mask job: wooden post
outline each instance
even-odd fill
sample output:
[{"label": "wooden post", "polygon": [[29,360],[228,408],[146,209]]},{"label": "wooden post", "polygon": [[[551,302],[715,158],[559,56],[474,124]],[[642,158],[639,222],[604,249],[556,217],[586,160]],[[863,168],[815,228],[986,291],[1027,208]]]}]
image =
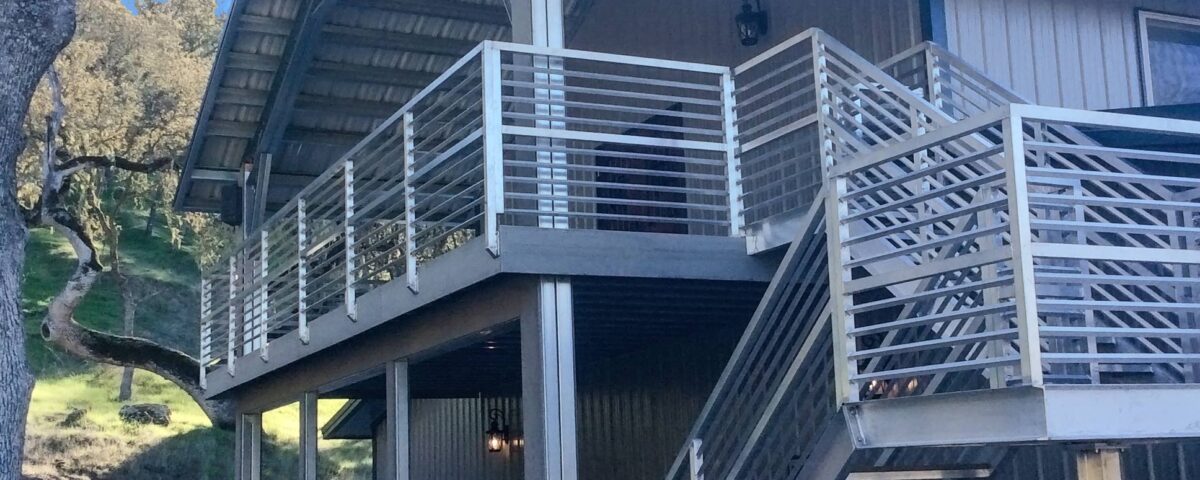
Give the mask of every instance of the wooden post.
[{"label": "wooden post", "polygon": [[1102,445],[1077,452],[1076,457],[1078,480],[1122,480],[1120,450],[1116,448]]}]

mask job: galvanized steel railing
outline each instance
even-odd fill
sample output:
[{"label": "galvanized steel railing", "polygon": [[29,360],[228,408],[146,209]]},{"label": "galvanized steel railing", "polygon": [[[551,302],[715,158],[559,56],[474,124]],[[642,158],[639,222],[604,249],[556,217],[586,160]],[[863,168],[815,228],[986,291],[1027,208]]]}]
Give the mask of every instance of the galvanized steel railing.
[{"label": "galvanized steel railing", "polygon": [[[1141,383],[1189,383],[1197,381],[1192,367],[1200,362],[1196,346],[1200,255],[1200,199],[1195,188],[1200,185],[1200,156],[1151,150],[1132,150],[1048,140],[1043,131],[1099,127],[1111,131],[1200,136],[1198,123],[1020,105],[1013,105],[834,168],[829,202],[835,202],[834,266],[835,341],[840,399],[849,402],[914,394],[1054,383],[1110,383],[1101,372],[1115,365],[1138,364],[1151,368]],[[920,211],[925,203],[967,188],[974,190],[972,206],[945,214],[960,217],[959,229],[926,231],[926,240],[889,252],[865,254],[854,250],[855,243],[903,230],[920,231],[932,219],[905,221],[899,211]],[[976,179],[929,189],[916,188],[954,164],[989,161],[1003,167]],[[1118,157],[1129,163],[1159,163],[1145,168],[1173,170],[1174,174],[1132,174],[1082,166],[1106,157]],[[857,278],[850,273],[855,267],[877,272],[874,264],[892,256],[906,256],[912,268]],[[854,232],[849,226],[869,216],[890,223],[890,227]],[[852,200],[887,191],[894,196],[867,210]],[[890,285],[917,283],[911,295],[871,295]],[[999,138],[999,148],[972,148],[966,139],[980,135]],[[1149,184],[1175,193],[1172,201],[1146,197]],[[1107,337],[1133,340],[1105,346]]]},{"label": "galvanized steel railing", "polygon": [[267,360],[271,342],[295,330],[301,343],[309,341],[309,323],[334,312],[356,322],[357,298],[382,284],[403,279],[414,293],[419,291],[420,266],[478,237],[492,255],[500,255],[499,225],[711,235],[738,235],[741,231],[731,71],[723,67],[485,41],[453,66],[304,189],[233,251],[227,262],[205,274],[202,283],[201,340],[201,377],[222,364],[232,376],[238,358],[256,353]]}]

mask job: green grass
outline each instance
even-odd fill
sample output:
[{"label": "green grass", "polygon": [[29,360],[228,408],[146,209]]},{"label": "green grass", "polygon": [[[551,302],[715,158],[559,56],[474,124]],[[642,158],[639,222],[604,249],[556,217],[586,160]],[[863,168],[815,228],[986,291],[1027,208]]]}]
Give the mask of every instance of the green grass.
[{"label": "green grass", "polygon": [[[37,379],[28,417],[25,474],[33,479],[113,479],[134,480],[170,478],[174,480],[231,478],[233,434],[212,428],[204,413],[180,388],[153,374],[139,371],[135,374],[132,403],[156,403],[170,406],[173,420],[169,426],[133,426],[120,421],[118,412],[122,404],[116,400],[121,368],[86,363],[42,341],[39,325],[52,298],[61,289],[75,268],[75,256],[65,239],[49,229],[33,229],[28,242],[23,292],[28,358]],[[196,349],[197,269],[187,248],[176,250],[161,229],[148,236],[144,234],[144,215],[127,214],[121,241],[122,270],[145,295],[136,312],[137,334],[189,352]],[[298,436],[298,406],[292,405],[264,414],[264,478],[296,478]],[[121,331],[123,303],[120,291],[111,274],[104,273],[75,313],[77,321],[92,328],[113,332]],[[370,478],[370,442],[321,441],[320,479],[349,479]],[[318,409],[322,423],[334,414],[342,402],[322,401]],[[63,423],[76,410],[84,412],[75,422]]]}]

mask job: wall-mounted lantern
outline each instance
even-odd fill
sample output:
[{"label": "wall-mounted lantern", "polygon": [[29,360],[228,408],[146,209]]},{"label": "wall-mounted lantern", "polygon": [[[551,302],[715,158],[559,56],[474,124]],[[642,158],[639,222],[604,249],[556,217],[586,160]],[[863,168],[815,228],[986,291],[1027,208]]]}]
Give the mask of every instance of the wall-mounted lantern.
[{"label": "wall-mounted lantern", "polygon": [[755,5],[751,5],[750,0],[743,0],[741,11],[735,18],[736,23],[741,44],[744,46],[753,46],[758,44],[759,40],[762,36],[767,34],[768,28],[768,19],[767,12],[762,8],[761,0],[755,0]]},{"label": "wall-mounted lantern", "polygon": [[499,409],[492,409],[488,411],[489,423],[489,427],[486,432],[486,446],[488,451],[494,453],[502,451],[504,447],[509,441],[509,426],[505,415],[503,411]]}]

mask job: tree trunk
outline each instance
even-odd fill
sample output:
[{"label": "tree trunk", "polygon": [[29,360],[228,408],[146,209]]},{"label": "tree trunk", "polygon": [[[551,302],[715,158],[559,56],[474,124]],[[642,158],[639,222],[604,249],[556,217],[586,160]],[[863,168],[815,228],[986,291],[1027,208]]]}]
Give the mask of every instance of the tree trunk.
[{"label": "tree trunk", "polygon": [[0,1],[0,80],[0,147],[0,478],[20,478],[25,424],[33,380],[26,360],[24,322],[20,301],[21,283],[27,234],[26,219],[16,199],[16,162],[26,145],[23,124],[33,94],[42,76],[73,35],[75,22],[75,2],[71,0]]},{"label": "tree trunk", "polygon": [[[131,285],[131,280],[127,278],[123,278],[119,282],[121,286],[123,303],[123,333],[126,337],[135,335],[135,328],[134,321],[138,305],[133,285]],[[124,367],[118,395],[118,401],[123,402],[129,401],[132,397],[134,370],[132,367]]]},{"label": "tree trunk", "polygon": [[150,204],[146,222],[144,232],[145,237],[151,237],[153,233],[154,224],[156,219],[158,206],[157,203],[157,198],[156,201]]}]

